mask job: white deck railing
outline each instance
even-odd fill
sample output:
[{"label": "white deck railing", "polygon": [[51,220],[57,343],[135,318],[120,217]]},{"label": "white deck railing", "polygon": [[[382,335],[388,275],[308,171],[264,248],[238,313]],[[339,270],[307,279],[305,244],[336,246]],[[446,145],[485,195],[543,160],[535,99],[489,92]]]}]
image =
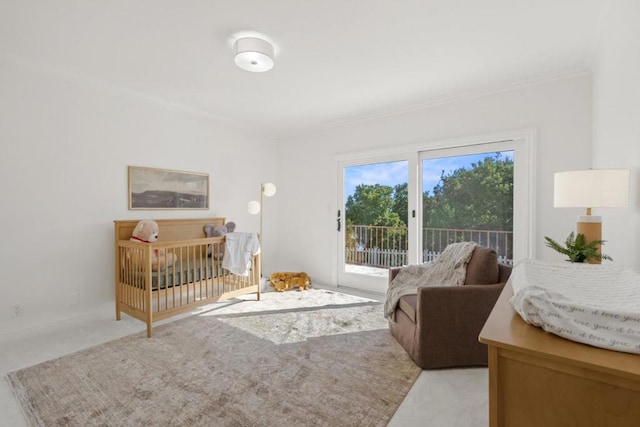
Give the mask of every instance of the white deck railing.
[{"label": "white deck railing", "polygon": [[[347,242],[345,249],[345,260],[347,264],[352,264],[386,268],[399,266],[408,264],[407,256],[408,252],[407,227],[368,226],[364,225],[349,225],[346,230]],[[422,238],[423,243],[422,262],[434,261],[447,245],[454,242],[473,241],[483,246],[490,247],[496,250],[500,262],[511,265],[513,262],[512,257],[513,235],[512,231],[450,229],[434,228],[424,228]]]}]

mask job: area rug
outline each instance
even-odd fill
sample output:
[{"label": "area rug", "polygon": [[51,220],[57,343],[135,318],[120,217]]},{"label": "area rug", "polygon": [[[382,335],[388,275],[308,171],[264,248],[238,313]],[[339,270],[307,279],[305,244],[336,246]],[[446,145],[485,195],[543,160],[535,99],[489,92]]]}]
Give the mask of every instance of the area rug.
[{"label": "area rug", "polygon": [[[7,378],[30,424],[40,426],[310,426],[383,426],[387,424],[421,371],[390,335],[382,314],[382,305],[368,300],[354,300],[335,304],[322,305],[304,304],[298,308],[285,304],[283,310],[261,310],[257,301],[244,301],[155,327],[153,338],[147,339],[144,332],[136,334],[8,374]],[[308,301],[314,294],[310,292],[303,297]]]}]

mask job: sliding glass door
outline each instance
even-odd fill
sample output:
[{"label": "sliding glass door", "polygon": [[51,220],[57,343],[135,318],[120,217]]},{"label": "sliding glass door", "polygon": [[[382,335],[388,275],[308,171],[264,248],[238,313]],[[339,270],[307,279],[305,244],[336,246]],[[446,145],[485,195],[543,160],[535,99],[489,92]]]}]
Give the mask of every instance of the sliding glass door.
[{"label": "sliding glass door", "polygon": [[374,292],[382,292],[386,290],[389,267],[405,265],[409,262],[409,243],[412,236],[408,227],[409,221],[409,159],[401,159],[378,162],[370,159],[366,162],[345,163],[340,165],[340,178],[342,194],[340,202],[341,206],[339,213],[340,235],[338,279],[340,284]]},{"label": "sliding glass door", "polygon": [[532,210],[533,185],[531,151],[532,138],[525,137],[427,150],[407,151],[369,158],[343,160],[338,163],[339,200],[338,221],[338,285],[381,293],[387,292],[388,268],[433,261],[449,243],[464,241],[474,241],[481,245],[491,247],[497,251],[501,262],[510,264],[517,259],[533,256],[533,246],[530,237],[533,233]]},{"label": "sliding glass door", "polygon": [[438,150],[421,154],[422,214],[421,246],[422,250],[420,259],[424,262],[434,261],[449,243],[465,241],[472,241],[484,246],[494,248],[498,253],[500,261],[509,264],[513,264],[513,214],[514,166],[512,150],[456,155],[445,152],[449,150]]}]

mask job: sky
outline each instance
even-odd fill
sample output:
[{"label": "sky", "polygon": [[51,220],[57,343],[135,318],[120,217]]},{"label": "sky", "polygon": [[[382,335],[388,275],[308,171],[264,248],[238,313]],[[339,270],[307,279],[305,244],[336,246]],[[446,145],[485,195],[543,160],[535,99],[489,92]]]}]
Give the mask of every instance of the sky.
[{"label": "sky", "polygon": [[[363,184],[370,185],[378,184],[390,186],[394,186],[408,181],[408,164],[405,160],[396,162],[380,163],[347,167],[344,169],[345,202],[349,195],[353,194],[357,185]],[[434,186],[438,184],[443,169],[447,175],[453,171],[462,167],[469,168],[472,163],[476,163],[487,157],[493,157],[495,152],[477,154],[429,159],[423,160],[423,190],[427,190],[431,193]],[[513,151],[504,151],[502,154],[504,158],[513,159]]]}]

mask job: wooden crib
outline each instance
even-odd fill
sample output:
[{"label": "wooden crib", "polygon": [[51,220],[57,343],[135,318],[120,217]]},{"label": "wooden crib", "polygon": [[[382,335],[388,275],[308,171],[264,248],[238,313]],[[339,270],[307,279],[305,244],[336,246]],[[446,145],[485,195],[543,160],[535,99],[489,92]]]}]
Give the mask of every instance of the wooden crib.
[{"label": "wooden crib", "polygon": [[[222,268],[222,261],[225,242],[225,237],[207,238],[203,230],[205,224],[224,225],[225,218],[201,218],[197,219],[168,219],[156,220],[159,226],[159,240],[154,243],[145,243],[129,240],[138,220],[115,220],[115,279],[116,319],[120,321],[122,312],[147,323],[147,337],[152,337],[152,322],[193,309],[199,306],[254,292],[260,300],[260,254],[254,256],[248,276],[235,275]],[[152,270],[152,253],[160,250],[172,255],[174,263]]]}]

